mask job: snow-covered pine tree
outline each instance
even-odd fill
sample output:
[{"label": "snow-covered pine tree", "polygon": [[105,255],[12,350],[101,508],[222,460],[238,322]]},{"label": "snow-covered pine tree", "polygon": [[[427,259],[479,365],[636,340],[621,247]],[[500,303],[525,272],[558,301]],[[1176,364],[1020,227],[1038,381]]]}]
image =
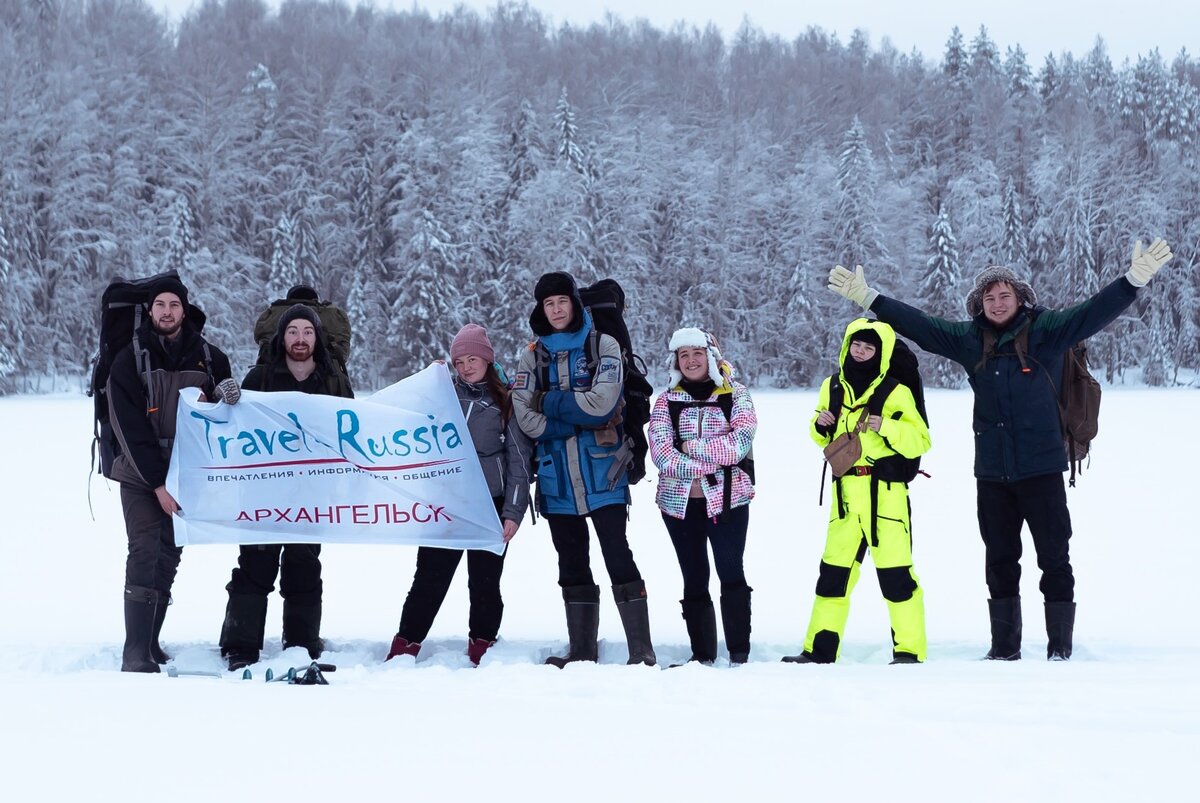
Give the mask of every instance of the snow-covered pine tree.
[{"label": "snow-covered pine tree", "polygon": [[291,287],[297,284],[295,229],[292,217],[285,212],[279,215],[275,226],[271,233],[272,249],[268,287],[269,295],[273,298],[282,298]]},{"label": "snow-covered pine tree", "polygon": [[[953,320],[960,316],[959,307],[961,296],[959,290],[962,280],[957,243],[947,211],[944,206],[939,208],[938,215],[929,230],[929,254],[920,283],[919,294],[923,306],[930,314]],[[951,361],[931,355],[922,355],[922,375],[929,386],[946,388],[959,387],[962,382],[962,369]]]},{"label": "snow-covered pine tree", "polygon": [[567,87],[563,86],[556,107],[554,117],[554,125],[557,138],[557,158],[560,162],[564,162],[580,174],[584,174],[586,170],[584,153],[578,143],[578,131],[575,119],[575,114],[568,97]]},{"label": "snow-covered pine tree", "polygon": [[1028,243],[1025,224],[1019,196],[1016,191],[1014,183],[1010,178],[1005,184],[1002,207],[1004,231],[1001,253],[1006,263],[1015,269],[1026,269],[1028,262]]},{"label": "snow-covered pine tree", "polygon": [[1004,64],[1004,72],[1010,97],[1023,97],[1029,94],[1033,89],[1033,77],[1025,52],[1018,43],[1015,47],[1009,47],[1006,52],[1006,58]]},{"label": "snow-covered pine tree", "polygon": [[7,235],[4,218],[0,214],[0,394],[7,386],[6,379],[16,372],[18,368],[17,356],[23,339],[20,329],[20,317],[13,293],[13,251]]},{"label": "snow-covered pine tree", "polygon": [[186,193],[178,192],[169,209],[169,230],[164,269],[187,273],[190,259],[198,249],[197,235],[194,216]]},{"label": "snow-covered pine tree", "polygon": [[877,183],[873,156],[860,120],[855,116],[842,141],[836,180],[838,200],[833,232],[835,260],[846,265],[881,263],[887,260],[888,254],[879,227],[879,221],[875,203]]}]

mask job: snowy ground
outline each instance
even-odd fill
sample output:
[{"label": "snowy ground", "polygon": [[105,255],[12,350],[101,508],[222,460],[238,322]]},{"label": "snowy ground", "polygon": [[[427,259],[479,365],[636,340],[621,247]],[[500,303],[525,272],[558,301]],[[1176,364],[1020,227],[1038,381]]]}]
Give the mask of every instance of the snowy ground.
[{"label": "snowy ground", "polygon": [[[96,478],[92,485],[93,522],[85,493],[91,401],[75,396],[0,398],[0,439],[8,456],[0,470],[6,525],[0,533],[0,763],[8,800],[386,800],[404,798],[539,800],[563,795],[576,800],[786,799],[927,801],[1196,799],[1191,769],[1200,750],[1200,694],[1197,690],[1200,539],[1188,504],[1195,485],[1190,461],[1200,397],[1195,391],[1107,390],[1094,462],[1070,493],[1079,610],[1074,661],[1048,665],[1032,547],[1026,560],[1026,658],[1012,665],[978,661],[987,648],[986,592],[974,508],[968,392],[931,392],[934,449],[913,492],[916,568],[926,592],[930,646],[924,666],[891,666],[886,614],[871,570],[856,589],[842,663],[824,667],[783,665],[779,656],[797,651],[806,626],[827,513],[817,506],[820,455],[802,430],[816,399],[813,392],[755,392],[761,420],[756,452],[760,485],[752,510],[746,574],[755,591],[752,663],[743,667],[626,668],[623,636],[610,596],[601,610],[602,663],[557,670],[539,664],[566,639],[553,552],[545,526],[524,524],[510,551],[504,582],[506,611],[501,640],[477,670],[466,662],[466,570],[462,570],[420,658],[382,663],[412,575],[415,550],[403,547],[332,546],[324,550],[327,660],[339,666],[328,687],[265,685],[259,677],[305,660],[279,651],[279,602],[271,600],[267,650],[253,681],[120,674],[125,543],[117,489]],[[219,669],[216,644],[235,547],[188,547],[162,640],[180,668]],[[682,584],[647,483],[636,488],[630,541],[648,584],[654,638],[662,665],[689,655],[677,602]]]}]

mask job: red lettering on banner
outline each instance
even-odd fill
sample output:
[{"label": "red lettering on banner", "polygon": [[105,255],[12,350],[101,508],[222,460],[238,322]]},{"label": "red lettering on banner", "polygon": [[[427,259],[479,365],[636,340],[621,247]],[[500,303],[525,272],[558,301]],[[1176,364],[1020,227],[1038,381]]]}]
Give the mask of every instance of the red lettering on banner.
[{"label": "red lettering on banner", "polygon": [[255,521],[261,521],[265,519],[269,519],[272,513],[272,509],[255,509]]},{"label": "red lettering on banner", "polygon": [[[330,524],[334,523],[334,512],[332,507],[326,508],[327,514],[327,519]],[[322,511],[318,508],[314,508],[315,518],[315,523],[320,524],[322,520]]]},{"label": "red lettering on banner", "polygon": [[368,524],[367,517],[368,505],[354,505],[352,508],[352,520],[354,524]]},{"label": "red lettering on banner", "polygon": [[[384,523],[390,523],[389,513],[390,511],[390,505],[386,504],[374,504],[374,518],[369,524],[375,524],[381,521]],[[382,520],[380,517],[381,509],[383,517]]]},{"label": "red lettering on banner", "polygon": [[236,521],[253,521],[249,515],[246,511],[242,511],[237,518]]},{"label": "red lettering on banner", "polygon": [[313,520],[307,508],[301,508],[293,520],[294,523],[299,523],[303,522],[312,523]]},{"label": "red lettering on banner", "polygon": [[401,509],[394,504],[391,505],[392,513],[392,523],[399,524],[407,523],[412,518],[409,512]]},{"label": "red lettering on banner", "polygon": [[430,505],[430,507],[433,512],[433,517],[434,521],[439,521],[444,519],[447,522],[452,522],[453,520],[448,514],[444,513],[445,507],[443,506],[434,506]]},{"label": "red lettering on banner", "polygon": [[418,508],[422,506],[420,503],[414,503],[412,507],[412,519],[418,523],[426,523],[432,520],[434,516],[428,516],[425,518],[420,518],[417,514]]},{"label": "red lettering on banner", "polygon": [[288,517],[291,512],[291,508],[288,508],[282,511],[276,508],[275,510],[276,516],[275,522],[279,522],[281,521],[290,523],[294,520]]}]

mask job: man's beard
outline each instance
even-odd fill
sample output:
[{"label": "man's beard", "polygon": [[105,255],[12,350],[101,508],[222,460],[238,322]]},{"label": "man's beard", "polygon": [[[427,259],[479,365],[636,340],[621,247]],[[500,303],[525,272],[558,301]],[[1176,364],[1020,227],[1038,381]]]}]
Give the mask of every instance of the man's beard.
[{"label": "man's beard", "polygon": [[294,344],[287,349],[287,356],[292,360],[296,362],[304,362],[313,358],[313,350],[305,344]]},{"label": "man's beard", "polygon": [[161,323],[152,321],[153,328],[158,335],[165,337],[170,338],[176,335],[181,329],[183,321],[179,319],[168,325],[170,328],[165,328]]}]

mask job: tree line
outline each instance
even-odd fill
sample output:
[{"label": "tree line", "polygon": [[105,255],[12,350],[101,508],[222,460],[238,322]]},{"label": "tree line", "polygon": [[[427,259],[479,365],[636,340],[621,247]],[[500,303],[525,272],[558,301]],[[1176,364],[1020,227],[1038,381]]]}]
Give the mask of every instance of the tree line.
[{"label": "tree line", "polygon": [[[877,289],[955,319],[975,273],[992,264],[1011,265],[1051,307],[1076,303],[1124,272],[1135,238],[1166,237],[1177,256],[1126,316],[1092,341],[1091,354],[1111,382],[1130,376],[1158,386],[1192,378],[1200,360],[1200,191],[1200,66],[1186,51],[1166,57],[1155,51],[1114,66],[1101,40],[1084,56],[1060,53],[1033,60],[1016,42],[1002,50],[982,28],[971,37],[952,29],[942,54],[902,53],[857,31],[846,42],[815,27],[790,40],[745,25],[727,40],[716,29],[623,22],[554,28],[527,4],[503,3],[482,16],[463,8],[441,17],[311,0],[290,0],[273,13],[259,0],[206,0],[173,28],[140,0],[0,0],[0,391],[22,391],[85,374],[96,344],[99,294],[109,280],[177,268],[209,316],[208,332],[242,370],[253,361],[252,324],[262,307],[300,281],[347,308],[355,328],[352,372],[359,387],[381,386],[444,354],[455,331],[468,320],[484,324],[509,364],[527,341],[533,282],[544,271],[567,270],[584,284],[611,275],[626,287],[633,340],[661,385],[667,338],[681,324],[710,328],[749,385],[811,386],[831,370],[850,308],[823,288],[832,264],[863,264]],[[926,356],[930,384],[952,387],[963,382],[961,370]]]}]

